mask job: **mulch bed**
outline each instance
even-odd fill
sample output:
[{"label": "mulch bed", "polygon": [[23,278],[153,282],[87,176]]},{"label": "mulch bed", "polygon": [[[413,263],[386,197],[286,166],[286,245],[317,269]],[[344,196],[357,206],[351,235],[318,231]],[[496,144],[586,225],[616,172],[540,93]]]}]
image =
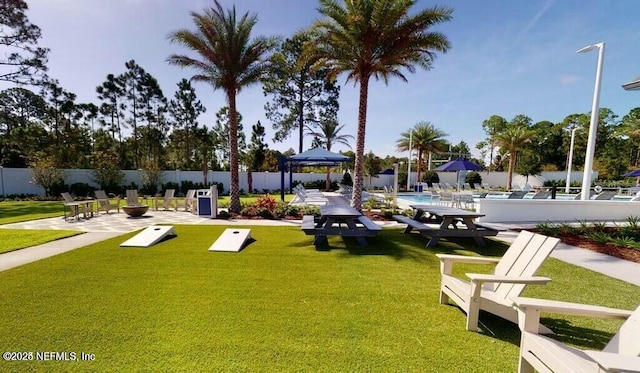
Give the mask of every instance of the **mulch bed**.
[{"label": "mulch bed", "polygon": [[598,243],[580,235],[565,234],[561,235],[556,235],[556,237],[560,238],[563,243],[570,245],[587,249],[637,263],[640,263],[640,250],[616,245],[609,243]]}]

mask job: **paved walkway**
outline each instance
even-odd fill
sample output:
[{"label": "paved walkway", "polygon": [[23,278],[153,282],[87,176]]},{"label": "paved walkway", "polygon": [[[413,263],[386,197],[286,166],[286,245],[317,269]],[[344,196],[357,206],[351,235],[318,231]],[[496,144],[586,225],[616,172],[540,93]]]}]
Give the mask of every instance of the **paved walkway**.
[{"label": "paved walkway", "polygon": [[[299,226],[301,221],[271,220],[223,220],[202,218],[186,212],[164,211],[151,211],[141,218],[130,218],[124,213],[101,214],[86,220],[66,221],[60,217],[3,225],[0,228],[33,229],[76,230],[87,233],[0,255],[0,271],[12,268],[94,243],[126,233],[145,228],[151,224],[202,225],[250,225],[273,226]],[[640,264],[620,259],[588,250],[575,247],[561,243],[552,253],[552,257],[640,286]],[[500,224],[499,229],[515,229],[505,231],[498,234],[497,238],[507,242],[512,242],[519,233],[515,230],[531,228],[531,225],[510,225]],[[397,226],[396,222],[383,222],[383,226]]]}]

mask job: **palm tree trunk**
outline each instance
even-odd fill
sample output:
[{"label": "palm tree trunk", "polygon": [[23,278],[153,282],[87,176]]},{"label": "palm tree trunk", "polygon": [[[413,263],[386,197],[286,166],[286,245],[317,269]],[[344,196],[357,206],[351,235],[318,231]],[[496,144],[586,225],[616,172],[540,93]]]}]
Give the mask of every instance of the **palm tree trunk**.
[{"label": "palm tree trunk", "polygon": [[417,178],[416,183],[421,182],[421,175],[422,157],[422,150],[419,150],[418,153],[417,172]]},{"label": "palm tree trunk", "polygon": [[240,213],[241,207],[239,196],[239,178],[238,169],[239,165],[238,160],[238,121],[236,103],[236,90],[229,90],[227,93],[227,99],[229,104],[230,122],[229,132],[230,146],[230,170],[231,174],[230,187],[230,211],[236,213]]},{"label": "palm tree trunk", "polygon": [[351,204],[357,211],[362,211],[362,199],[363,177],[363,171],[364,149],[366,125],[366,121],[368,97],[368,89],[369,75],[364,75],[360,81],[360,91],[358,117],[358,125],[356,139],[355,170],[354,183],[353,187]]},{"label": "palm tree trunk", "polygon": [[513,171],[514,173],[515,161],[516,154],[515,152],[511,152],[509,157],[508,173],[507,186],[507,190],[510,190],[512,187]]},{"label": "palm tree trunk", "polygon": [[331,167],[329,166],[327,166],[326,169],[326,181],[325,188],[327,192],[329,192],[331,188],[331,184],[330,171]]}]

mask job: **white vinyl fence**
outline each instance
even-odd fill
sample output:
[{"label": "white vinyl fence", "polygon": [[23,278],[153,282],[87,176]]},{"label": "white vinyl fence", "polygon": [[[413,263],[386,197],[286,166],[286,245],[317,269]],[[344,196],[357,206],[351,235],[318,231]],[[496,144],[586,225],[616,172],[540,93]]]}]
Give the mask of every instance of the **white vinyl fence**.
[{"label": "white vinyl fence", "polygon": [[[0,168],[0,195],[27,194],[44,195],[44,189],[32,182],[32,175],[30,169],[20,168]],[[272,191],[281,189],[281,172],[252,172],[253,188],[259,191],[268,190]],[[162,183],[173,182],[179,184],[183,181],[190,181],[196,183],[204,182],[203,171],[190,171],[172,170],[163,172]],[[541,186],[544,180],[562,180],[566,177],[566,173],[558,172],[543,173],[539,176],[530,176],[526,178],[520,175],[514,174],[513,182],[522,185]],[[94,179],[92,170],[82,169],[66,169],[65,174],[65,183],[69,185],[76,183],[86,183],[97,188],[98,186]],[[365,175],[363,182],[365,188],[376,188],[391,187],[393,183],[393,175],[380,175],[371,178]],[[480,172],[483,183],[488,184],[494,187],[506,186],[507,172]],[[222,183],[226,194],[229,190],[230,173],[223,171],[209,171],[207,177],[208,182]],[[307,182],[325,180],[325,173],[293,173],[293,182]],[[142,171],[132,170],[124,170],[125,178],[122,185],[134,183],[142,187]],[[456,181],[456,172],[437,172],[441,182],[447,182],[453,185]],[[247,172],[239,172],[239,187],[248,192]],[[571,177],[571,181],[582,181],[582,171],[574,171]],[[331,173],[331,180],[339,182],[343,179],[343,173]],[[285,176],[285,188],[289,187],[289,175],[288,172]],[[411,176],[411,184],[415,183],[417,174],[413,172]],[[407,180],[401,180],[398,182],[405,184]],[[594,176],[597,179],[597,172],[593,172]]]}]

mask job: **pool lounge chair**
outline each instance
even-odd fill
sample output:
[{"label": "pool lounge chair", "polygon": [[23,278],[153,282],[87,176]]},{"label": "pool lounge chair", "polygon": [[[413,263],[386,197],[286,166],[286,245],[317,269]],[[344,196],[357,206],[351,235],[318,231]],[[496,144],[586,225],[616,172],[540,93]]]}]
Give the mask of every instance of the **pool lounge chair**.
[{"label": "pool lounge chair", "polygon": [[517,190],[519,191],[513,191],[508,197],[508,199],[523,199],[523,198],[528,192],[521,190]]},{"label": "pool lounge chair", "polygon": [[[480,309],[489,312],[515,323],[518,319],[517,311],[512,307],[513,301],[510,299],[519,296],[527,284],[546,284],[551,279],[543,277],[532,277],[559,242],[559,239],[522,230],[502,258],[494,258],[439,254],[435,255],[440,259],[441,277],[440,304],[448,304],[450,298],[467,314],[466,330],[477,331]],[[496,264],[493,274],[482,274],[466,273],[467,278],[471,281],[466,281],[453,276],[453,263]],[[543,332],[550,332],[547,328],[543,328]]]},{"label": "pool lounge chair", "polygon": [[[640,306],[634,311],[630,311],[597,306],[538,299],[515,297],[513,301],[518,313],[521,336],[518,373],[533,373],[534,369],[541,372],[640,372]],[[608,343],[602,351],[581,350],[558,341],[538,334],[540,317],[542,312],[591,317],[626,319],[617,333]]]},{"label": "pool lounge chair", "polygon": [[610,200],[618,193],[615,191],[603,191],[599,194],[597,195],[592,199],[597,200]]},{"label": "pool lounge chair", "polygon": [[532,199],[547,199],[551,196],[551,192],[549,191],[539,191],[533,195]]}]

